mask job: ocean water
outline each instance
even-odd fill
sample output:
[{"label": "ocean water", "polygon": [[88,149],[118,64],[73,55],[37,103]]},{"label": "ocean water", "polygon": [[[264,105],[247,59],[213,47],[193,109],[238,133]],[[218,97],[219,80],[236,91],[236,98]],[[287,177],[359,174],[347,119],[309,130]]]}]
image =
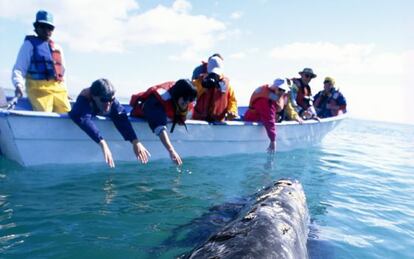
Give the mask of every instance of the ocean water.
[{"label": "ocean water", "polygon": [[153,161],[147,166],[131,163],[117,163],[117,169],[108,169],[105,165],[75,166],[48,166],[26,169],[4,159],[0,158],[0,258],[175,258],[189,251],[232,219],[245,199],[273,181],[286,177],[300,180],[304,188],[311,219],[308,247],[310,258],[414,258],[414,126],[402,125],[347,119],[325,138],[321,145],[313,148],[277,154],[273,158],[265,154],[228,156],[219,158],[185,159],[183,168],[178,169],[167,160]]}]

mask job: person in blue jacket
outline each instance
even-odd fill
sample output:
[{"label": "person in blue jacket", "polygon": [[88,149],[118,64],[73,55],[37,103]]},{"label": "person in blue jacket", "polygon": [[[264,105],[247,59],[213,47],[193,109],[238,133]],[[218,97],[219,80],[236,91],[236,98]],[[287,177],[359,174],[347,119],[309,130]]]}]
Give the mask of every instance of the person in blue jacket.
[{"label": "person in blue jacket", "polygon": [[109,147],[92,119],[95,115],[105,115],[111,118],[115,126],[126,141],[131,141],[135,155],[143,164],[147,163],[150,156],[150,154],[138,139],[132,126],[128,118],[125,108],[115,98],[115,89],[111,82],[107,79],[99,79],[94,81],[90,87],[82,90],[78,97],[69,114],[70,118],[94,141],[101,147],[106,163],[111,167],[116,167]]}]

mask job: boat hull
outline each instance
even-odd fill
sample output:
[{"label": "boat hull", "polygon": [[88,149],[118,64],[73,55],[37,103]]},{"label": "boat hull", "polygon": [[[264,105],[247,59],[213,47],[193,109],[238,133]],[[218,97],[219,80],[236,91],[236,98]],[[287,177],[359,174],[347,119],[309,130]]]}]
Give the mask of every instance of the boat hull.
[{"label": "boat hull", "polygon": [[[94,142],[66,115],[60,115],[53,113],[26,111],[4,111],[0,112],[0,148],[3,155],[7,158],[15,161],[24,166],[30,166],[46,164],[77,164],[99,162],[103,161],[102,152],[99,146]],[[174,146],[182,158],[193,157],[220,156],[241,153],[256,153],[265,152],[269,142],[266,132],[263,126],[257,123],[237,121],[215,124],[209,124],[203,121],[187,120],[188,133],[184,127],[177,126],[170,136]],[[301,125],[294,122],[285,122],[277,125],[277,151],[286,151],[299,148],[305,148],[319,143],[326,134],[338,125],[343,117],[324,119],[320,122],[314,121],[308,121]],[[109,145],[115,161],[136,161],[131,144],[125,141],[108,118],[99,117],[94,121]],[[168,158],[168,154],[157,136],[152,133],[146,122],[139,119],[131,119],[132,124],[139,138],[150,152],[152,160]]]}]

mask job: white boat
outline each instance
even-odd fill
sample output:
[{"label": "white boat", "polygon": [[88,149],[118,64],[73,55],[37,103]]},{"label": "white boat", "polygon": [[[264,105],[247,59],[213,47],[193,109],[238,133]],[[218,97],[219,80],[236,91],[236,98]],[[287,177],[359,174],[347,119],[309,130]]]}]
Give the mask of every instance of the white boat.
[{"label": "white boat", "polygon": [[[24,107],[17,107],[13,110],[0,109],[0,150],[5,157],[18,163],[23,166],[32,166],[48,164],[77,164],[98,162],[104,163],[101,148],[87,136],[66,114],[62,115],[54,113],[31,111]],[[264,153],[269,143],[265,129],[261,124],[241,121],[230,121],[222,123],[210,124],[203,121],[187,120],[188,133],[183,126],[176,126],[174,132],[170,135],[172,143],[182,158],[193,157],[220,156],[241,153]],[[287,122],[277,123],[277,151],[279,152],[308,147],[320,143],[324,136],[338,125],[346,115],[323,119],[319,122],[314,120],[306,121],[301,125],[296,122]],[[136,161],[131,144],[125,141],[115,127],[110,119],[98,116],[95,121],[103,136],[111,149],[115,161]],[[151,161],[169,157],[157,136],[153,134],[146,122],[140,119],[130,118],[132,124],[139,138],[151,154]]]}]

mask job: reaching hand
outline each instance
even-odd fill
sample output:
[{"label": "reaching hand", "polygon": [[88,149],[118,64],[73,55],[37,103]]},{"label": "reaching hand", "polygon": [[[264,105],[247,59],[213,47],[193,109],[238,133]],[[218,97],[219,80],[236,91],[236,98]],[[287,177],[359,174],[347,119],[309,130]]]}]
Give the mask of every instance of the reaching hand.
[{"label": "reaching hand", "polygon": [[137,140],[137,139],[132,142],[134,152],[137,158],[137,159],[141,161],[141,163],[146,164],[148,161],[150,156],[151,156],[147,149]]},{"label": "reaching hand", "polygon": [[115,166],[115,164],[112,157],[112,154],[105,140],[102,139],[99,143],[99,144],[101,147],[102,151],[104,155],[105,162],[110,166],[108,167],[114,168]]},{"label": "reaching hand", "polygon": [[276,143],[275,141],[271,141],[267,149],[267,152],[271,154],[275,153],[276,149]]},{"label": "reaching hand", "polygon": [[173,149],[169,151],[171,160],[175,163],[180,166],[180,165],[184,164],[183,163],[180,157],[177,152]]}]

